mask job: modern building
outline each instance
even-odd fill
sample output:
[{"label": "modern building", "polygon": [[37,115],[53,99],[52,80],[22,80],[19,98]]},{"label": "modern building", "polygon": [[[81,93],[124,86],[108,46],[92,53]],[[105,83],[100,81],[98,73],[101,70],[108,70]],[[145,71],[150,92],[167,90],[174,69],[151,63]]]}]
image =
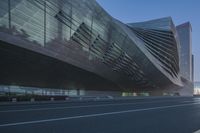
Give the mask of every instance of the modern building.
[{"label": "modern building", "polygon": [[135,23],[125,24],[109,15],[95,0],[2,0],[0,2],[0,80],[0,84],[5,85],[12,85],[36,87],[61,88],[83,90],[118,91],[140,93],[147,93],[150,95],[157,95],[170,94],[193,95],[192,83],[191,34],[191,27],[189,23],[176,27],[170,17],[163,18],[139,23]]},{"label": "modern building", "polygon": [[181,76],[188,80],[193,81],[192,72],[193,68],[192,64],[193,59],[192,54],[192,33],[191,35],[192,30],[191,26],[189,22],[182,24],[176,27],[180,42],[181,45],[180,46],[179,55],[180,53],[180,72]]}]

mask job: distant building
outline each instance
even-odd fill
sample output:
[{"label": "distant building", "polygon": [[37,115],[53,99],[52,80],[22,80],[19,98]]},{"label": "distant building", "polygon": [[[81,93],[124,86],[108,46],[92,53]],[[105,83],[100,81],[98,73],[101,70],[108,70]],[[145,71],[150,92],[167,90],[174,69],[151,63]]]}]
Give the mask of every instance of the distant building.
[{"label": "distant building", "polygon": [[182,77],[190,81],[193,81],[193,64],[192,47],[192,28],[190,23],[188,22],[183,24],[182,24],[176,27],[180,42],[180,47],[179,51],[180,55],[179,60],[180,58],[180,73]]},{"label": "distant building", "polygon": [[200,82],[194,82],[194,95],[200,95]]}]

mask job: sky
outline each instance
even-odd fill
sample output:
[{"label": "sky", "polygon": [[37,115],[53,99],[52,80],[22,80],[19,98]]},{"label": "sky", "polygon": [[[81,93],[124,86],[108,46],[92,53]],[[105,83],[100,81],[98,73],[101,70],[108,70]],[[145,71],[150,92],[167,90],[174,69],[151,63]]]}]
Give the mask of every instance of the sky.
[{"label": "sky", "polygon": [[200,81],[200,0],[97,0],[97,1],[110,15],[119,20],[125,23],[138,22],[146,21],[149,20],[154,19],[171,16],[175,25],[178,25],[188,21],[191,23],[192,27],[192,49],[194,56],[194,80],[196,81]]}]

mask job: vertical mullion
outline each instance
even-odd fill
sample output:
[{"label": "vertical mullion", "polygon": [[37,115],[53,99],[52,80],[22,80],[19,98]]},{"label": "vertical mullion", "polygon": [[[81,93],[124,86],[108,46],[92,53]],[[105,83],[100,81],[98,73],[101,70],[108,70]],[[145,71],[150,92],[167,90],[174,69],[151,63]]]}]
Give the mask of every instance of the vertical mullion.
[{"label": "vertical mullion", "polygon": [[46,44],[46,0],[44,2],[44,47]]},{"label": "vertical mullion", "polygon": [[89,46],[89,50],[90,50],[92,43],[93,39],[92,41],[93,37],[92,34],[93,36],[93,17],[92,15],[91,24],[91,38]]},{"label": "vertical mullion", "polygon": [[11,2],[12,1],[8,0],[8,17],[9,29],[11,28]]},{"label": "vertical mullion", "polygon": [[72,30],[71,32],[72,28],[72,16],[73,18],[72,14],[73,16],[72,7],[72,3],[70,1],[70,14],[71,18],[69,19],[71,19],[70,24],[70,39],[72,35],[71,36],[72,32],[71,34]]}]

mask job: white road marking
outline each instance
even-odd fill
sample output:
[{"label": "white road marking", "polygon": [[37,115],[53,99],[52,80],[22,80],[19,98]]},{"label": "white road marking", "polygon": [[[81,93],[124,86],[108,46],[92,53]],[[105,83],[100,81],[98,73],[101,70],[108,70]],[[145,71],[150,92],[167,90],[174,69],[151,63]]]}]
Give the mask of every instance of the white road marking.
[{"label": "white road marking", "polygon": [[186,103],[193,102],[195,101],[181,101],[181,103]]},{"label": "white road marking", "polygon": [[6,110],[0,111],[0,113],[6,113],[19,112],[34,111],[50,110],[66,109],[72,109],[81,108],[96,107],[112,106],[127,105],[135,105],[139,104],[154,103],[159,103],[171,101],[172,100],[167,100],[163,101],[160,101],[146,102],[130,103],[123,103],[109,104],[93,105],[88,105],[78,106],[62,107],[45,108],[41,108],[29,109],[24,109],[10,110]]},{"label": "white road marking", "polygon": [[193,133],[200,133],[200,130],[196,131]]},{"label": "white road marking", "polygon": [[119,114],[130,113],[144,111],[154,110],[161,109],[173,108],[177,107],[190,106],[196,104],[200,104],[200,103],[192,103],[188,104],[182,104],[167,106],[154,107],[150,108],[140,109],[127,110],[123,111],[109,112],[95,114],[83,115],[75,116],[60,118],[49,119],[39,120],[29,121],[21,122],[13,123],[1,124],[0,127],[5,127],[14,126],[23,125],[30,124],[43,123],[47,122],[60,121],[64,120],[79,119],[81,118],[96,117],[100,116],[113,115]]}]

